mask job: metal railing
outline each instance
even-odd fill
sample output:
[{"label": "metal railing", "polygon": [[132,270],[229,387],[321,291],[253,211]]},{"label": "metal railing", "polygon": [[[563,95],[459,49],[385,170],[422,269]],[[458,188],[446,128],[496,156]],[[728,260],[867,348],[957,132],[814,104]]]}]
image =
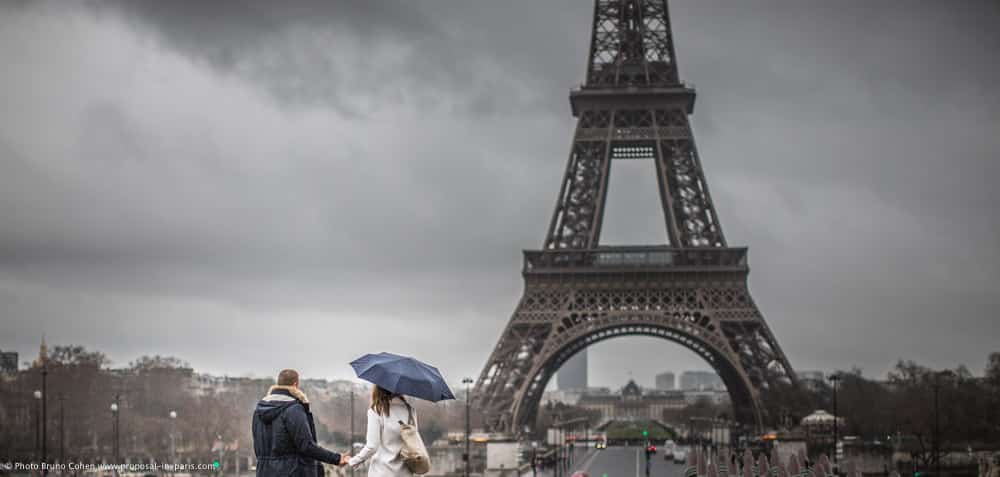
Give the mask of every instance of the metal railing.
[{"label": "metal railing", "polygon": [[643,269],[747,269],[746,248],[674,248],[662,246],[639,246],[635,247],[606,247],[591,249],[525,250],[523,273],[535,273],[558,272]]}]

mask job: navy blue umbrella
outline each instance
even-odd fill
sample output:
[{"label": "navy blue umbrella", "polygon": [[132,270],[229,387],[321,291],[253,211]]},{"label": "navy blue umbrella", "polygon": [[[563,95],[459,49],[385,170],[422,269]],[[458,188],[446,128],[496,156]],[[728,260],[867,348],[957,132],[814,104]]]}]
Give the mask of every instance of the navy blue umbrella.
[{"label": "navy blue umbrella", "polygon": [[455,398],[438,369],[413,358],[383,352],[376,354],[367,354],[355,360],[350,363],[358,377],[377,385],[393,393],[411,396],[434,402]]}]

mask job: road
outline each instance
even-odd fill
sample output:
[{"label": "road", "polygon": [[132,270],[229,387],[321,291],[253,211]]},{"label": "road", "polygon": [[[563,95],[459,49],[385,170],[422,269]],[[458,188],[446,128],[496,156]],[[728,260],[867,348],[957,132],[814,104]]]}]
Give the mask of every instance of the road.
[{"label": "road", "polygon": [[[580,471],[586,472],[590,477],[645,477],[645,453],[643,447],[623,447],[611,446],[603,450],[589,449],[580,449],[575,452],[572,465],[566,473],[566,477],[571,476],[573,472]],[[684,465],[664,460],[662,452],[658,452],[650,458],[650,477],[683,477]],[[546,468],[546,472],[538,472],[538,477],[551,477],[551,472]],[[527,477],[532,475],[528,472]]]},{"label": "road", "polygon": [[[591,477],[645,477],[646,464],[644,447],[609,447],[603,450],[596,450],[584,459],[576,461],[573,470],[581,470],[587,473]],[[674,464],[670,461],[664,461],[662,452],[658,452],[650,458],[650,477],[683,477],[684,466],[680,464]]]}]

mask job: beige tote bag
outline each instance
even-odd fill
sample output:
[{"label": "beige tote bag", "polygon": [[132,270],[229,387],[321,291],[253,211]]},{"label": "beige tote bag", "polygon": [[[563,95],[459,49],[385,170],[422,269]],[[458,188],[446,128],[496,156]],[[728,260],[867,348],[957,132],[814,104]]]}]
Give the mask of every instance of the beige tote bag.
[{"label": "beige tote bag", "polygon": [[412,409],[408,403],[406,403],[408,411],[408,423],[399,420],[402,445],[400,455],[408,469],[415,474],[427,474],[430,470],[430,463],[429,456],[418,429],[414,422]]}]

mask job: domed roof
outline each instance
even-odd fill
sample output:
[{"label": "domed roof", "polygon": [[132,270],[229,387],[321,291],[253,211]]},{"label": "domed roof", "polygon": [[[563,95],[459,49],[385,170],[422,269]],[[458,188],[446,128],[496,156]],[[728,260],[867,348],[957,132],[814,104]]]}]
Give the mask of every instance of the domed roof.
[{"label": "domed roof", "polygon": [[630,379],[628,383],[622,388],[622,396],[640,396],[642,393],[641,388],[636,384],[634,380]]},{"label": "domed roof", "polygon": [[[832,424],[836,417],[824,410],[820,409],[805,417],[801,421],[801,425]],[[844,420],[843,417],[837,417],[836,419],[839,425],[843,425]]]}]

